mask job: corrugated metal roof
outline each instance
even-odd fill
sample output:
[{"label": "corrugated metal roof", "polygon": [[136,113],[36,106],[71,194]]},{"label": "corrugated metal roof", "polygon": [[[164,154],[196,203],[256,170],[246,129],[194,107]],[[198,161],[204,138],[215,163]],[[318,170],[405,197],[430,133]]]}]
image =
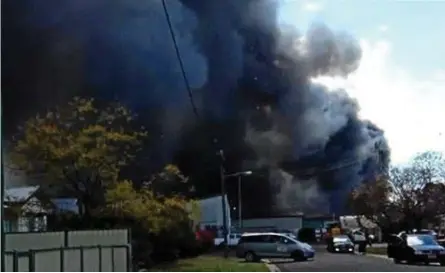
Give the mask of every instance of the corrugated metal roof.
[{"label": "corrugated metal roof", "polygon": [[63,211],[67,211],[77,213],[75,214],[79,213],[79,210],[76,198],[54,198],[56,199],[51,199],[51,202],[55,205],[56,209],[56,210]]},{"label": "corrugated metal roof", "polygon": [[26,187],[21,187],[6,189],[5,192],[4,201],[9,202],[24,202],[30,198],[39,188],[39,186],[30,186]]}]

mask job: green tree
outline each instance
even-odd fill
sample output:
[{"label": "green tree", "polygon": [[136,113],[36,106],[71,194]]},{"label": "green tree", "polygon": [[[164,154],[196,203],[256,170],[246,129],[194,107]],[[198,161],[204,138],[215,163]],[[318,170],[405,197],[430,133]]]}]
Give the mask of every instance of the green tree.
[{"label": "green tree", "polygon": [[135,131],[132,123],[136,115],[119,103],[101,104],[93,99],[75,97],[67,104],[31,118],[20,128],[18,133],[13,140],[13,150],[12,161],[15,167],[32,175],[39,174],[39,180],[42,186],[53,187],[68,193],[79,200],[79,206],[83,215],[91,215],[92,211],[104,203],[104,190],[109,184],[118,180],[120,169],[131,162],[142,145],[142,142],[146,135],[143,128]]},{"label": "green tree", "polygon": [[152,176],[150,180],[143,183],[144,187],[151,190],[155,194],[159,196],[166,196],[164,197],[175,196],[190,197],[190,195],[194,193],[194,186],[189,183],[188,177],[185,177],[176,165],[169,164],[164,167],[162,171]]},{"label": "green tree", "polygon": [[151,189],[144,187],[137,190],[131,181],[126,180],[112,185],[108,189],[106,193],[106,200],[108,212],[115,216],[125,218],[131,218],[137,222],[152,233],[156,234],[162,232],[169,231],[185,224],[191,226],[193,221],[198,214],[197,208],[195,202],[187,199],[181,196],[172,195],[167,197],[155,194]]}]

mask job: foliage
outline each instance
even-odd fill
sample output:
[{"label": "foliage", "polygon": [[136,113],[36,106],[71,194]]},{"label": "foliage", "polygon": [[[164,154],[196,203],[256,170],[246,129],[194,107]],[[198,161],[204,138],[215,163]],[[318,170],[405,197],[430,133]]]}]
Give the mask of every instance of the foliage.
[{"label": "foliage", "polygon": [[126,180],[112,185],[106,192],[106,198],[107,208],[111,211],[113,215],[124,217],[129,217],[133,218],[145,228],[151,232],[156,234],[169,229],[183,223],[191,223],[193,216],[190,209],[190,202],[179,196],[175,196],[167,197],[156,195],[152,190],[147,188],[135,189],[132,182]]},{"label": "foliage", "polygon": [[144,188],[149,188],[152,192],[161,197],[164,196],[168,197],[171,196],[180,196],[187,197],[194,192],[194,188],[189,182],[188,178],[183,175],[177,166],[169,164],[164,167],[162,171],[157,174],[153,175],[150,181],[144,183]]},{"label": "foliage", "polygon": [[[149,187],[136,188],[131,181],[122,181],[109,187],[106,194],[107,214],[126,219],[131,219],[137,226],[134,235],[138,238],[133,247],[138,250],[138,255],[142,253],[137,259],[146,265],[155,262],[170,260],[174,260],[179,256],[188,256],[200,253],[200,247],[193,232],[193,222],[199,215],[199,210],[195,201],[187,199],[181,196],[173,195],[168,196],[157,194]],[[177,175],[181,175],[178,171]]]},{"label": "foliage", "polygon": [[445,189],[443,172],[445,163],[439,153],[426,152],[416,157],[411,165],[401,168],[393,168],[391,171],[391,182],[393,186],[392,197],[392,202],[397,209],[399,216],[399,221],[403,222],[405,229],[419,228],[424,227],[428,223],[436,223],[440,215],[445,213]]},{"label": "foliage", "polygon": [[350,197],[349,204],[354,213],[362,215],[375,222],[381,227],[397,226],[401,229],[418,229],[424,227],[429,223],[433,224],[437,222],[440,215],[445,214],[445,189],[444,178],[445,162],[440,153],[434,152],[426,152],[417,156],[409,165],[401,167],[395,167],[391,169],[387,177],[381,177],[375,181],[368,182],[355,189]]},{"label": "foliage", "polygon": [[44,115],[39,114],[28,120],[19,130],[18,134],[13,141],[13,151],[12,160],[15,167],[30,174],[40,174],[40,181],[48,186],[57,186],[80,200],[85,207],[86,213],[98,205],[103,197],[103,190],[107,184],[117,181],[120,169],[130,163],[139,149],[146,134],[143,130],[133,130],[132,125],[135,115],[125,107],[117,103],[101,105],[93,99],[75,97],[66,105],[47,111]]},{"label": "foliage", "polygon": [[[349,197],[349,203],[350,207],[354,213],[363,216],[367,219],[375,223],[381,227],[387,225],[392,217],[391,212],[391,203],[390,199],[391,187],[387,177],[381,176],[373,181],[367,181],[354,190]],[[363,225],[360,218],[358,218],[358,224]]]}]

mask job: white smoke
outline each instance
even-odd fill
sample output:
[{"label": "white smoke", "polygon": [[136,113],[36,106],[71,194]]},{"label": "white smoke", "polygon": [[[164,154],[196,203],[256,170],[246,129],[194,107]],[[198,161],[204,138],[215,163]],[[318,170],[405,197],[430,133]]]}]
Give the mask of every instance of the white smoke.
[{"label": "white smoke", "polygon": [[300,212],[309,213],[318,213],[323,212],[323,208],[325,208],[327,214],[329,211],[329,203],[326,196],[319,190],[317,182],[312,179],[304,180],[298,179],[286,172],[278,168],[270,169],[269,176],[269,180],[273,186],[277,188],[277,191],[275,197],[275,206],[281,210],[289,211],[294,210],[300,210]]}]

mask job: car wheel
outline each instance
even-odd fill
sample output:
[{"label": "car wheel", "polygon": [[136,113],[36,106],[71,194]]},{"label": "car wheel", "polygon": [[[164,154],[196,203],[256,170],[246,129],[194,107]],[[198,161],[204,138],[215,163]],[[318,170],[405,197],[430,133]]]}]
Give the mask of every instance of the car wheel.
[{"label": "car wheel", "polygon": [[425,261],[424,263],[425,265],[429,265],[430,264],[429,261]]},{"label": "car wheel", "polygon": [[440,261],[440,265],[443,266],[445,266],[445,261]]},{"label": "car wheel", "polygon": [[402,262],[398,259],[394,259],[396,258],[393,259],[394,263],[399,264]]},{"label": "car wheel", "polygon": [[256,255],[252,252],[250,251],[245,254],[245,258],[246,262],[255,262],[257,259]]}]

